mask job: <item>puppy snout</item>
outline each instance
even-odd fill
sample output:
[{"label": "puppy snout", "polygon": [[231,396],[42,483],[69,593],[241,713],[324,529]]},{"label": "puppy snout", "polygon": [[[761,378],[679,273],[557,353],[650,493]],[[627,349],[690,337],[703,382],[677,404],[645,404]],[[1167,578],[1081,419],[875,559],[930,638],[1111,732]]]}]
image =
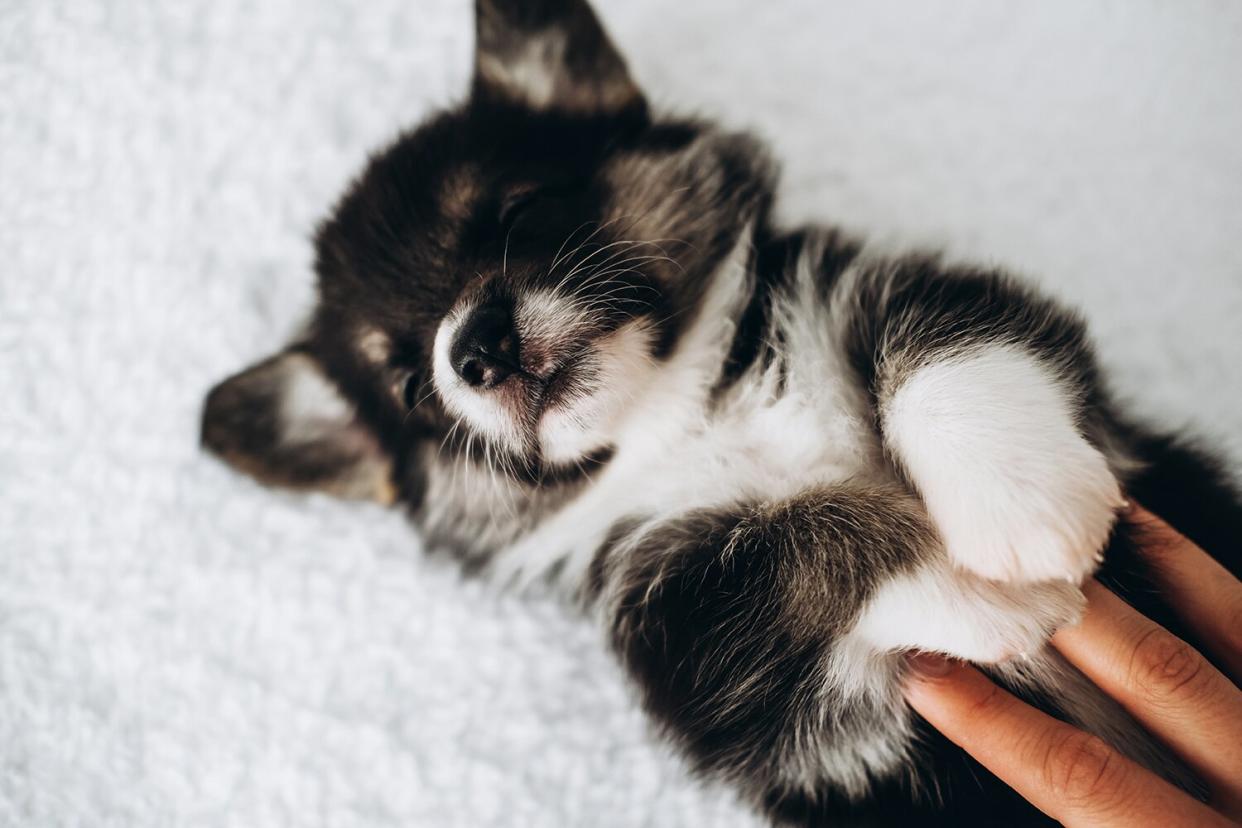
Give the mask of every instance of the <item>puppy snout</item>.
[{"label": "puppy snout", "polygon": [[495,302],[489,302],[474,309],[461,325],[450,348],[449,358],[454,371],[471,387],[487,389],[497,386],[514,373],[520,371],[519,343],[511,306]]}]

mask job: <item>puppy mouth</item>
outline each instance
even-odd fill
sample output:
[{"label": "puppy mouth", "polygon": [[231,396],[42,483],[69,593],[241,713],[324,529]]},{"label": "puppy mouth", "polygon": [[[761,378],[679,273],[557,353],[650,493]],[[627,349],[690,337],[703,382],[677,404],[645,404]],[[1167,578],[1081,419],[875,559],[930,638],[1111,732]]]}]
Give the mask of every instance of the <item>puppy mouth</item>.
[{"label": "puppy mouth", "polygon": [[[503,382],[491,389],[476,391],[485,395],[492,395],[503,409],[518,422],[523,423],[532,438],[546,413],[556,408],[558,403],[564,399],[573,382],[573,376],[580,359],[571,353],[536,370],[524,365],[516,365],[512,374]],[[589,347],[582,343],[578,349]]]},{"label": "puppy mouth", "polygon": [[572,382],[572,374],[577,361],[571,357],[565,359],[548,373],[543,379],[538,381],[538,390],[533,407],[533,423],[537,426],[549,409],[555,406],[559,400],[564,398]]}]

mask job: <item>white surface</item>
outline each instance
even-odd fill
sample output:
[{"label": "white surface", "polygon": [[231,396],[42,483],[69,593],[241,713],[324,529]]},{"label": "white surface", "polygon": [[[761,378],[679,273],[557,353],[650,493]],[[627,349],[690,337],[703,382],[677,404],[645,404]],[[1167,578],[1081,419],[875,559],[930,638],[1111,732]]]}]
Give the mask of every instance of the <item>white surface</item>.
[{"label": "white surface", "polygon": [[[0,822],[3,826],[124,825],[688,826],[745,824],[726,791],[698,787],[647,733],[593,631],[552,604],[493,597],[442,562],[426,561],[401,519],[375,509],[269,494],[198,454],[195,435],[201,395],[214,380],[277,347],[308,305],[308,233],[372,146],[464,89],[470,44],[469,4],[444,0],[192,3],[13,0],[0,4]],[[1242,353],[1242,105],[1242,5],[1206,1],[1104,0],[1003,4],[985,1],[822,3],[608,1],[602,12],[653,96],[761,128],[786,162],[790,217],[828,216],[889,241],[934,243],[1029,271],[1089,314],[1119,389],[1165,423],[1190,423],[1242,456],[1242,395],[1234,362]]]}]

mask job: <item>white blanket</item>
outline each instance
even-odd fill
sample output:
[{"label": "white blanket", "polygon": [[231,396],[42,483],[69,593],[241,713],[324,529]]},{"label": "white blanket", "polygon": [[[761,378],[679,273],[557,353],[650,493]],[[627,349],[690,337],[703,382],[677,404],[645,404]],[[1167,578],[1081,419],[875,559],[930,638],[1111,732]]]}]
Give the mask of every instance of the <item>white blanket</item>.
[{"label": "white blanket", "polygon": [[[701,785],[650,732],[594,629],[552,603],[497,595],[429,558],[401,517],[375,508],[266,492],[199,453],[198,405],[211,382],[278,347],[309,307],[309,233],[372,147],[464,91],[472,41],[469,3],[459,0],[198,0],[9,0],[0,22],[0,826],[706,826],[751,824],[727,789]],[[609,0],[601,11],[653,98],[761,130],[785,162],[786,218],[835,220],[890,245],[931,244],[1027,272],[1089,316],[1118,391],[1164,425],[1191,426],[1242,458],[1242,104],[1242,5],[1199,0],[1097,0],[1004,4],[990,0],[866,3]]]}]

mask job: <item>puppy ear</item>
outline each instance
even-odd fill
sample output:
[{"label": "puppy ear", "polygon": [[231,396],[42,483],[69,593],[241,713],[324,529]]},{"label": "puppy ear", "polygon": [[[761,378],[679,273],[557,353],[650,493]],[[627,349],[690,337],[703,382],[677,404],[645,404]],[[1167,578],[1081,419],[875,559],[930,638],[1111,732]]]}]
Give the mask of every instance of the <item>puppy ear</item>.
[{"label": "puppy ear", "polygon": [[237,468],[265,484],[301,490],[317,490],[352,499],[371,499],[390,504],[396,497],[391,478],[392,462],[371,431],[357,419],[355,410],[311,355],[295,348],[280,353],[221,382],[210,391],[204,405],[201,437],[203,446]]},{"label": "puppy ear", "polygon": [[627,110],[645,111],[644,97],[630,77],[623,60],[585,0],[476,0],[476,55],[472,95],[477,100],[497,100],[541,110],[558,110],[575,114],[612,114]]}]

